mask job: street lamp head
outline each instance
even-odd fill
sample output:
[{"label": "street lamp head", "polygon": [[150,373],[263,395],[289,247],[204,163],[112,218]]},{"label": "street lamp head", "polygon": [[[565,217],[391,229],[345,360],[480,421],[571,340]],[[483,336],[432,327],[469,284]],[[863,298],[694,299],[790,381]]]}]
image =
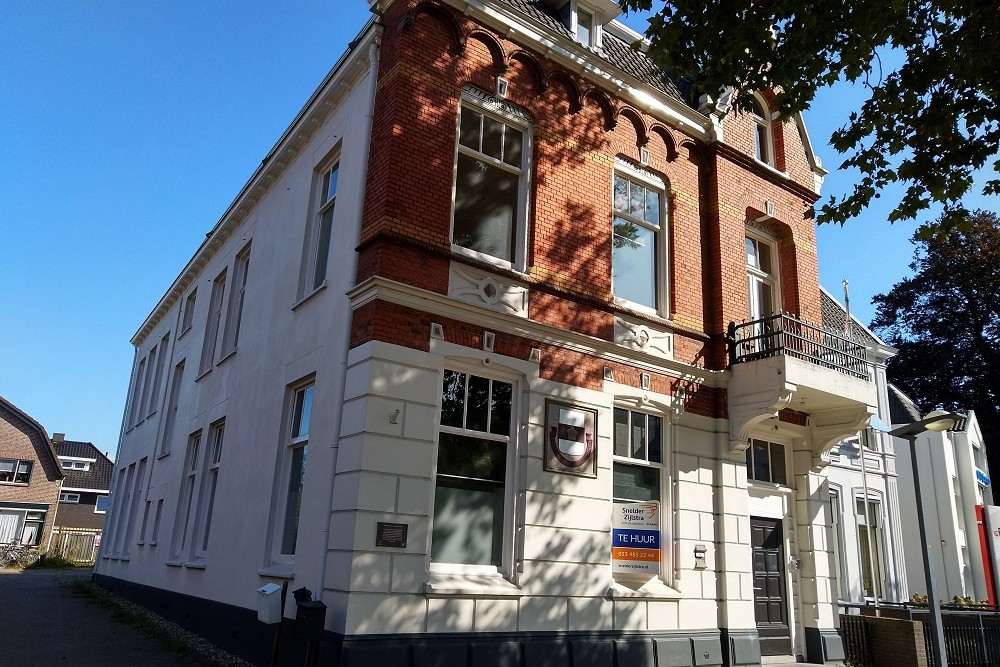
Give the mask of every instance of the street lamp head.
[{"label": "street lamp head", "polygon": [[937,410],[927,414],[922,420],[903,425],[887,432],[891,436],[909,439],[927,431],[943,432],[948,430],[956,425],[963,415],[949,411]]},{"label": "street lamp head", "polygon": [[924,422],[927,430],[938,432],[944,432],[954,427],[957,422],[957,414],[942,410],[936,410],[927,414],[922,421]]}]

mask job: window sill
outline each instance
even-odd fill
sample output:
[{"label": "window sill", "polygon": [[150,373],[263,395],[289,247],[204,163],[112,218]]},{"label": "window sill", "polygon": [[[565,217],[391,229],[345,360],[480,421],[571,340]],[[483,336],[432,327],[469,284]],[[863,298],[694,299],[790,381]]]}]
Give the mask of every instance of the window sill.
[{"label": "window sill", "polygon": [[5,482],[0,482],[0,485],[6,486],[26,487],[30,485],[30,482],[9,482],[3,481]]},{"label": "window sill", "polygon": [[211,373],[213,369],[214,368],[210,366],[195,377],[194,380],[196,382],[200,381],[201,379]]},{"label": "window sill", "polygon": [[291,306],[291,310],[294,311],[304,304],[309,301],[315,296],[326,289],[328,283],[325,279],[320,285],[307,294],[303,296]]},{"label": "window sill", "polygon": [[793,490],[791,487],[770,482],[748,479],[747,483],[748,489],[755,489],[767,492],[774,492],[786,494],[791,494]]},{"label": "window sill", "polygon": [[227,352],[217,361],[215,365],[218,366],[230,358],[235,355],[239,348],[234,348]]},{"label": "window sill", "polygon": [[774,174],[786,179],[790,178],[788,174],[779,170],[773,165],[767,162],[762,161],[755,157],[754,156],[754,160],[758,166],[762,167]]},{"label": "window sill", "polygon": [[[612,599],[661,599],[665,600],[680,599],[683,595],[679,591],[667,585],[657,578],[647,580],[631,582],[624,579],[615,581],[608,589],[607,598]],[[635,587],[629,583],[634,583]]]},{"label": "window sill", "polygon": [[172,567],[180,567],[184,565],[184,561],[179,559],[172,559],[165,561],[165,565]]},{"label": "window sill", "polygon": [[193,326],[189,325],[181,331],[178,335],[176,340],[179,340],[185,336],[192,328],[192,327]]},{"label": "window sill", "polygon": [[522,597],[525,593],[519,587],[497,574],[482,574],[436,573],[432,572],[428,581],[424,583],[423,591],[426,597],[466,597],[489,598],[511,598]]},{"label": "window sill", "polygon": [[283,579],[293,579],[295,575],[294,570],[294,563],[288,562],[274,562],[256,571],[259,576]]},{"label": "window sill", "polygon": [[206,563],[205,559],[200,557],[192,560],[183,562],[183,566],[189,569],[193,569],[204,570],[206,567]]},{"label": "window sill", "polygon": [[159,460],[165,458],[170,455],[171,451],[172,450],[161,451],[157,456],[157,460]]}]

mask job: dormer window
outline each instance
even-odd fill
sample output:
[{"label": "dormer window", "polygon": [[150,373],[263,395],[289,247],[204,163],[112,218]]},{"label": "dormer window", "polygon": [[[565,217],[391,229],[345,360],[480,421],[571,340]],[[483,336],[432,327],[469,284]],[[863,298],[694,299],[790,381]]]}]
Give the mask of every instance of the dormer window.
[{"label": "dormer window", "polygon": [[621,9],[614,0],[588,0],[586,5],[575,0],[543,0],[557,10],[563,24],[572,35],[576,41],[588,48],[601,48],[602,26],[612,20],[621,13]]},{"label": "dormer window", "polygon": [[582,8],[578,8],[576,18],[576,37],[579,42],[586,46],[597,46],[593,41],[595,33],[594,17],[592,13]]}]

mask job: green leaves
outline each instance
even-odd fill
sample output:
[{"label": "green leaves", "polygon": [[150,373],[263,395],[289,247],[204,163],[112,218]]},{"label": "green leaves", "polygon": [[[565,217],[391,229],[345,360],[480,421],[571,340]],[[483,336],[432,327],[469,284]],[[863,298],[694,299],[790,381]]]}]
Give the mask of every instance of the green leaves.
[{"label": "green leaves", "polygon": [[[1000,216],[980,211],[970,213],[951,207],[933,224],[922,227],[912,239],[916,248],[910,268],[914,275],[896,284],[889,292],[872,299],[878,309],[871,327],[900,352],[888,364],[888,378],[913,398],[924,411],[939,407],[964,410],[974,409],[991,451],[999,453],[1000,437]],[[938,233],[945,226],[953,231],[947,236]]]},{"label": "green leaves", "polygon": [[[651,16],[647,36],[652,43],[648,53],[661,66],[691,78],[697,90],[712,91],[734,85],[734,108],[749,111],[754,90],[776,90],[775,104],[783,119],[809,107],[818,89],[842,79],[863,84],[872,92],[869,98],[831,138],[831,144],[846,156],[843,166],[857,169],[862,176],[852,193],[828,200],[814,211],[818,222],[842,223],[860,214],[888,183],[902,182],[906,188],[888,221],[912,219],[934,204],[941,205],[947,214],[926,226],[936,234],[953,231],[967,212],[960,203],[973,186],[972,174],[1000,152],[1000,31],[1000,16],[994,1],[920,0],[889,0],[876,6],[832,0],[776,0],[767,3],[745,0],[670,0]],[[618,0],[625,11],[650,10],[652,0]],[[983,188],[985,194],[1000,194],[1000,179],[993,178]],[[883,71],[883,55],[901,63],[894,70]]]}]

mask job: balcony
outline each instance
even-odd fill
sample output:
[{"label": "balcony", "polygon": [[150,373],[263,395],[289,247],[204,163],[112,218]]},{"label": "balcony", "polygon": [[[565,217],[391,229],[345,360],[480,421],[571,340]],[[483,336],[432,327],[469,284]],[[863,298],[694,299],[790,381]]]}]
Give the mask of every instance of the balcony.
[{"label": "balcony", "polygon": [[835,332],[812,325],[787,313],[778,314],[741,324],[730,323],[727,334],[731,377],[728,392],[732,452],[736,455],[742,452],[753,428],[782,409],[789,408],[809,415],[807,428],[817,457],[824,462],[830,449],[841,439],[857,432],[876,411],[876,392],[871,365],[865,346]]}]

